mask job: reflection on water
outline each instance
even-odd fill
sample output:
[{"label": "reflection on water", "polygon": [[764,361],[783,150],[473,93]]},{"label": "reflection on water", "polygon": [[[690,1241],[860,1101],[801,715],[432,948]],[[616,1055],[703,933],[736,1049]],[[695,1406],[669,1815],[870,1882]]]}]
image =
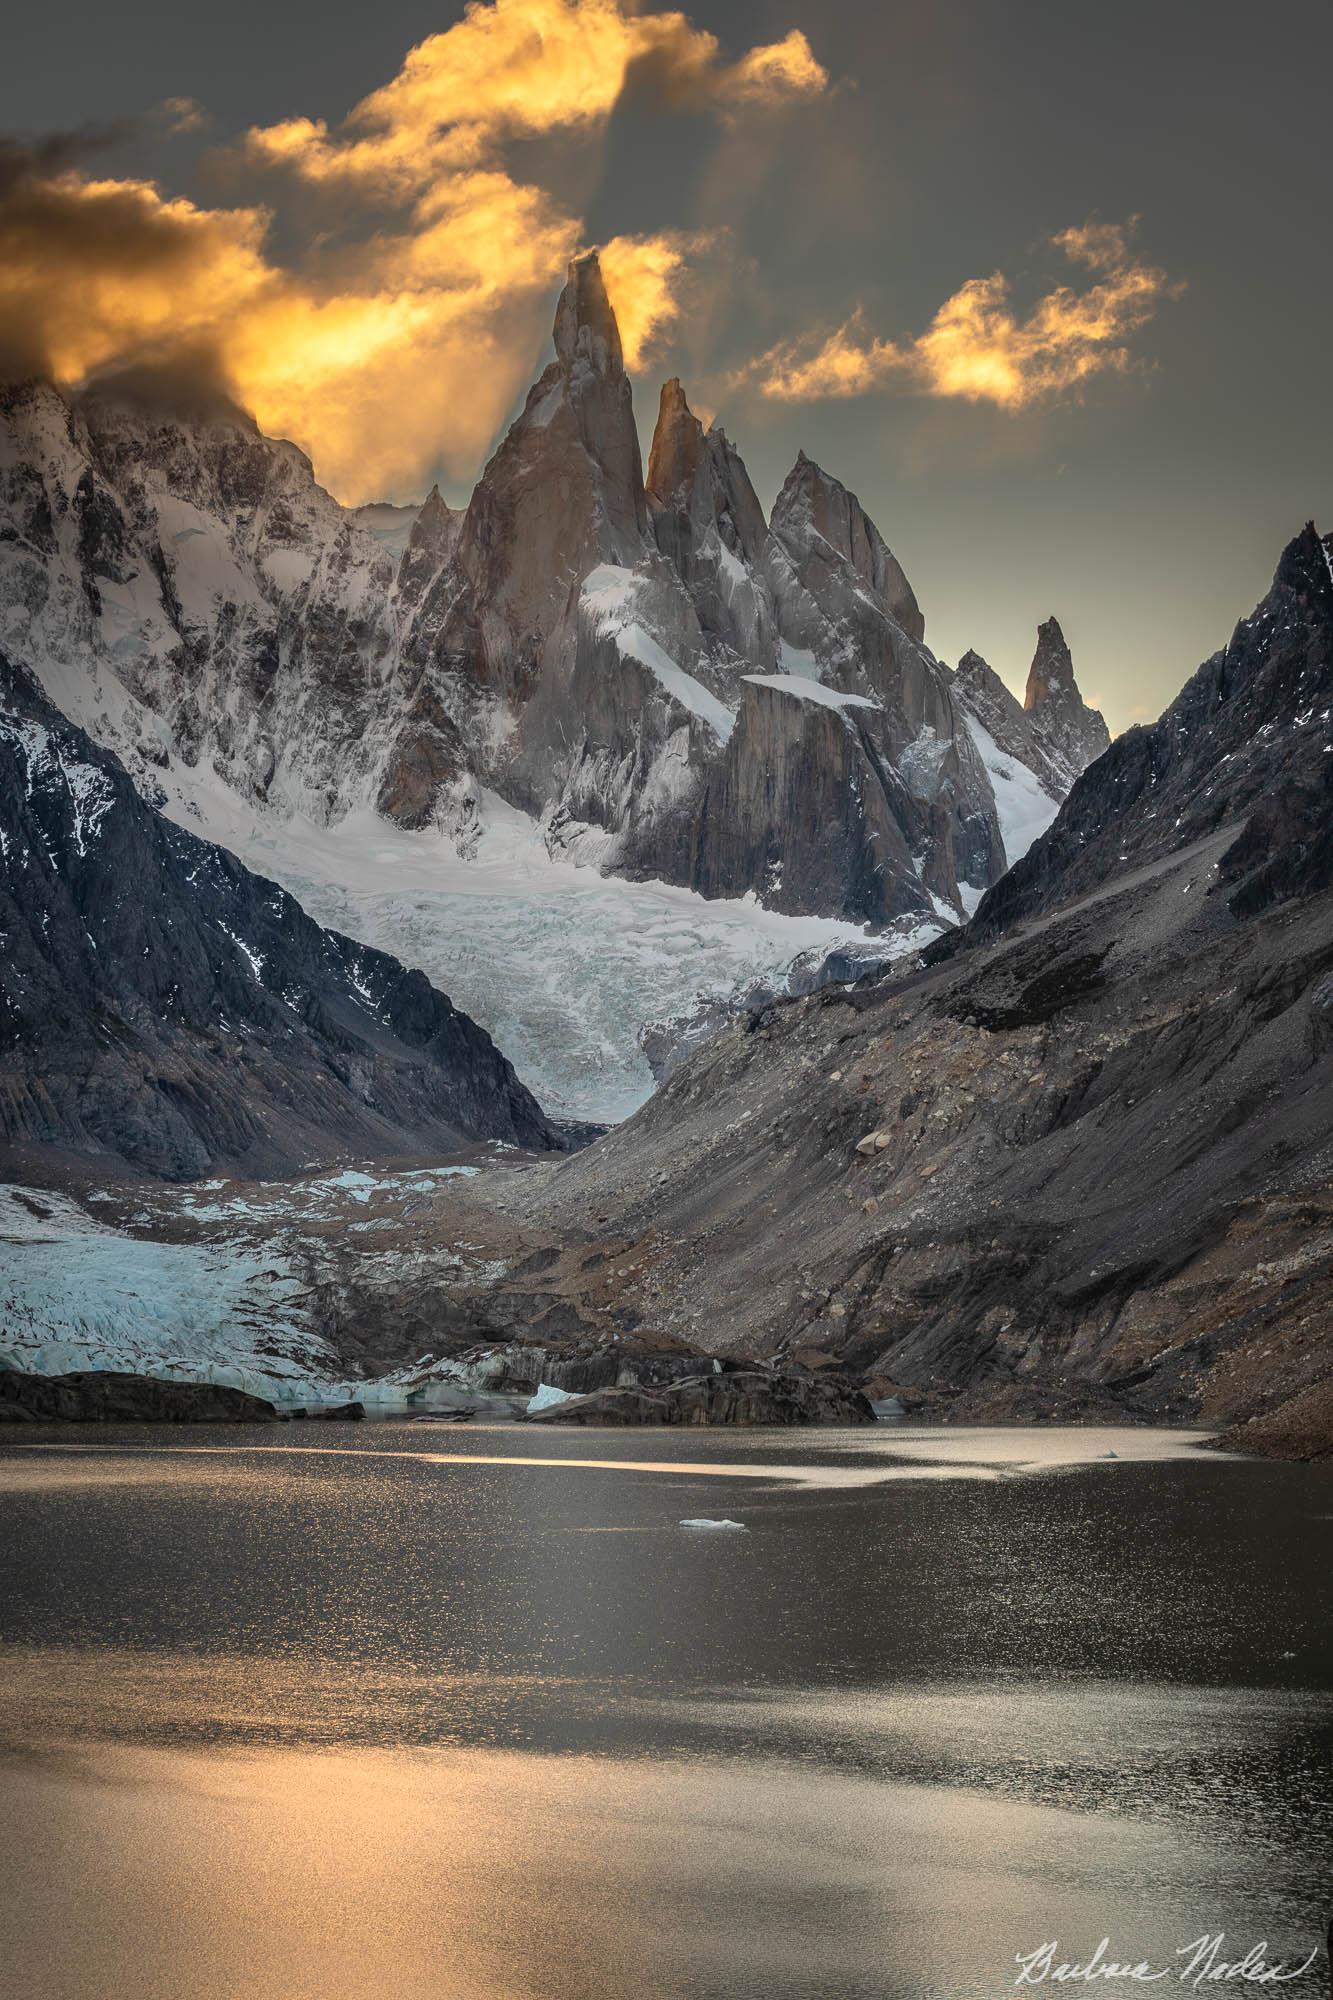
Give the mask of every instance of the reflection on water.
[{"label": "reflection on water", "polygon": [[[1108,1933],[1127,1955],[1163,1958],[1208,1928],[1303,1959],[1326,1915],[1333,1816],[1328,1485],[1317,1470],[1228,1460],[1170,1433],[1002,1432],[636,1437],[632,1460],[617,1434],[477,1430],[431,1452],[416,1425],[390,1423],[326,1448],[292,1435],[200,1445],[189,1432],[111,1434],[96,1446],[35,1437],[0,1454],[5,1584],[0,1613],[0,1860],[8,1920],[0,1988],[30,2000],[184,1999],[617,2000],[630,1994],[761,2000],[988,2000],[1013,1988],[1014,1954],[1052,1935],[1085,1952]],[[744,1520],[748,1536],[690,1537],[678,1519],[703,1510]],[[1279,1989],[1296,2000],[1325,1990],[1319,1970]]]},{"label": "reflection on water", "polygon": [[566,2000],[593,1995],[838,1996],[989,1996],[1012,1985],[1014,1954],[1054,1935],[1094,1941],[1108,1924],[1139,1952],[1168,1956],[1204,1922],[1225,1920],[1258,1937],[1273,1913],[1226,1854],[1152,1826],[827,1771],[791,1770],[778,1761],[612,1760],[489,1752],[161,1753],[101,1748],[73,1768],[29,1766],[8,1773],[14,1833],[0,1836],[0,1864],[26,1915],[8,1970],[19,1991],[46,1996],[188,1995],[194,2000],[280,1995],[282,2000]]}]

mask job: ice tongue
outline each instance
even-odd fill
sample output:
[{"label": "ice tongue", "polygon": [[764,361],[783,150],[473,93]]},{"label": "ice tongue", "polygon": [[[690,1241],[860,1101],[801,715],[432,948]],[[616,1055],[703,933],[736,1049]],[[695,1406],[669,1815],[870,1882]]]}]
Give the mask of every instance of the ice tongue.
[{"label": "ice tongue", "polygon": [[615,375],[623,374],[623,357],[619,328],[606,289],[597,252],[591,250],[570,260],[566,283],[557,306],[553,335],[557,356],[568,371],[580,357],[589,361],[599,373]]}]

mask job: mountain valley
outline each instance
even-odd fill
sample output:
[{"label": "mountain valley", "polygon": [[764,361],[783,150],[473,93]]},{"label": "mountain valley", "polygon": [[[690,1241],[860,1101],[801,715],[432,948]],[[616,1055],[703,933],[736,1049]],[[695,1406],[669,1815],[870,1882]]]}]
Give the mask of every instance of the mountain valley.
[{"label": "mountain valley", "polygon": [[[1252,1426],[1255,1441],[1325,1435],[1333,1274],[1328,1048],[1333,1018],[1333,582],[1328,545],[1309,527],[1285,550],[1269,596],[1154,724],[1116,739],[1082,699],[1059,622],[1042,622],[1023,704],[974,651],[953,671],[935,658],[907,576],[854,496],[802,453],[766,518],[732,443],[667,382],[644,475],[618,330],[595,256],[572,263],[546,367],[464,508],[339,508],[305,460],[226,407],[184,420],[108,387],[69,401],[31,382],[4,401],[0,778],[6,893],[4,1123],[11,1247],[1,1277],[12,1364],[57,1373],[94,1357],[282,1392],[380,1382],[385,1396],[557,1386],[653,1395],[684,1355],[721,1369],[755,1359],[952,1417],[1095,1415]],[[191,1275],[176,1332],[146,1309],[162,1254]],[[22,1275],[41,1241],[60,1246],[35,1300]]]}]

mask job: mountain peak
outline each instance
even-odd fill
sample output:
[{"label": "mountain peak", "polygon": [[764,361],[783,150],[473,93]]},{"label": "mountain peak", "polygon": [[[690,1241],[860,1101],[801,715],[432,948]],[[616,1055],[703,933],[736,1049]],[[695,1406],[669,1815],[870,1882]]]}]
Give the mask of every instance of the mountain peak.
[{"label": "mountain peak", "polygon": [[1109,748],[1110,736],[1101,713],[1085,703],[1075,676],[1071,653],[1058,620],[1053,615],[1038,625],[1037,642],[1028,677],[1023,707],[1052,758],[1063,770],[1067,785]]},{"label": "mountain peak", "polygon": [[1071,693],[1080,700],[1069,648],[1057,619],[1053,616],[1038,625],[1036,646],[1027,681],[1024,706],[1028,712],[1054,701],[1067,700]]},{"label": "mountain peak", "polygon": [[1275,574],[1275,585],[1285,585],[1308,597],[1312,590],[1320,598],[1333,602],[1333,558],[1330,554],[1333,537],[1326,541],[1321,538],[1313,521],[1307,521],[1302,530],[1284,549]]},{"label": "mountain peak", "polygon": [[801,449],[775,503],[771,523],[774,534],[791,550],[812,551],[820,545],[843,559],[866,587],[878,595],[895,622],[918,644],[924,639],[924,620],[906,575],[856,496]]},{"label": "mountain peak", "polygon": [[651,446],[646,487],[651,498],[664,506],[674,494],[692,486],[704,446],[704,432],[699,421],[690,410],[679,378],[672,377],[662,385],[658,415]]},{"label": "mountain peak", "polygon": [[598,254],[595,250],[581,253],[570,260],[566,283],[558,302],[553,331],[554,344],[561,363],[568,368],[582,355],[601,373],[623,373],[623,353],[618,324],[605,285]]}]

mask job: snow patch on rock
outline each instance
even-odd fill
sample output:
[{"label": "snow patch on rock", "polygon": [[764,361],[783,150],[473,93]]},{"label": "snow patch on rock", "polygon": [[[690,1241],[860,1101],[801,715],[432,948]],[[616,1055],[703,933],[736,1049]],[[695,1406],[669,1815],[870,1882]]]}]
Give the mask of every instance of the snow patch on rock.
[{"label": "snow patch on rock", "polygon": [[834,710],[854,708],[877,710],[881,705],[872,699],[826,685],[803,674],[780,674],[764,675],[748,674],[741,677],[749,684],[770,688],[780,693]]},{"label": "snow patch on rock", "polygon": [[1028,768],[1001,750],[991,735],[974,715],[966,714],[967,725],[992,784],[1007,864],[1012,867],[1054,820],[1059,810],[1059,802],[1051,798]]}]

